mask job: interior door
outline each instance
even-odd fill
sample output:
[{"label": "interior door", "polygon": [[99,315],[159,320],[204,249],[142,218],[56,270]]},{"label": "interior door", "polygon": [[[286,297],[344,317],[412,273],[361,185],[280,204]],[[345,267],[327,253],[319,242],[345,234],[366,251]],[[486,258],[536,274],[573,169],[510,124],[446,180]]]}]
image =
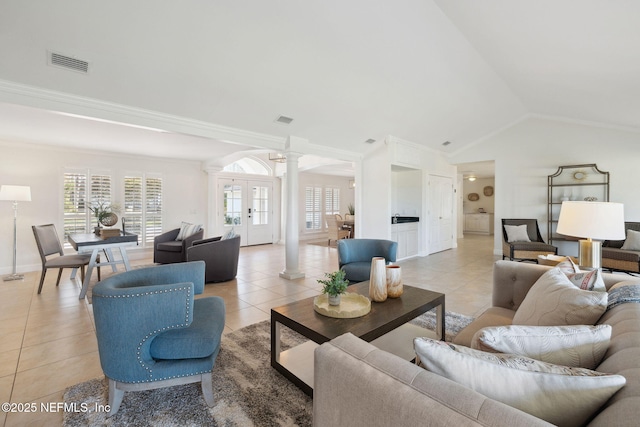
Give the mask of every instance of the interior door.
[{"label": "interior door", "polygon": [[454,198],[452,178],[433,175],[430,175],[429,180],[429,253],[434,253],[449,249],[453,247],[453,206]]},{"label": "interior door", "polygon": [[238,179],[219,179],[219,193],[222,197],[221,210],[223,227],[226,233],[229,229],[233,228],[236,234],[241,235],[241,246],[272,243],[273,226],[272,209],[273,196],[272,183],[268,181],[253,181]]}]

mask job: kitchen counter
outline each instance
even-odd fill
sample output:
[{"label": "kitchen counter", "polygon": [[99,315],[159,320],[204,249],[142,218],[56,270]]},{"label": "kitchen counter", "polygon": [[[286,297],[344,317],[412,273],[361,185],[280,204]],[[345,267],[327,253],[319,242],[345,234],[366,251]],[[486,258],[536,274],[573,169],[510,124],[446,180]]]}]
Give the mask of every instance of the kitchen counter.
[{"label": "kitchen counter", "polygon": [[394,224],[410,223],[419,222],[419,217],[411,216],[392,216],[391,219],[391,223]]}]

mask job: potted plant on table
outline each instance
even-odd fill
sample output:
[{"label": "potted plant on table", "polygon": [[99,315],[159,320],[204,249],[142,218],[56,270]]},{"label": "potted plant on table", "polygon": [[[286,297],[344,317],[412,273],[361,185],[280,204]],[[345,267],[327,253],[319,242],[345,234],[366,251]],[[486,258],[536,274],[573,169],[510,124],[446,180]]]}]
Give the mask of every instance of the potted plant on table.
[{"label": "potted plant on table", "polygon": [[114,226],[118,219],[116,212],[119,212],[119,206],[116,204],[108,204],[104,202],[99,202],[94,206],[89,208],[94,215],[97,221],[97,226],[94,230],[98,235],[102,226],[102,225],[109,226]]},{"label": "potted plant on table", "polygon": [[327,294],[328,296],[329,305],[339,305],[341,296],[346,290],[349,284],[349,283],[345,278],[345,273],[343,270],[339,270],[332,273],[325,273],[325,279],[318,279],[317,282],[324,285],[322,291],[323,294]]}]

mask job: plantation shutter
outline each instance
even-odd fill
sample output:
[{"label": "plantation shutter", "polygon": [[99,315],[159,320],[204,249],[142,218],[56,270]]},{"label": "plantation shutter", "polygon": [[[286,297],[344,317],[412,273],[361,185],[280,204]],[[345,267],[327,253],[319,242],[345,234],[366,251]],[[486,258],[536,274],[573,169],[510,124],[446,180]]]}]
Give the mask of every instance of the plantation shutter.
[{"label": "plantation shutter", "polygon": [[87,232],[88,225],[87,186],[87,175],[84,173],[70,173],[64,173],[63,181],[64,191],[63,201],[64,221],[64,230],[65,242],[69,234],[78,233],[83,233]]},{"label": "plantation shutter", "polygon": [[124,204],[123,208],[126,221],[125,225],[126,231],[142,237],[143,204],[142,177],[126,176],[124,179]]},{"label": "plantation shutter", "polygon": [[162,178],[148,177],[145,181],[145,195],[146,205],[145,214],[145,242],[149,243],[153,243],[154,238],[162,233]]},{"label": "plantation shutter", "polygon": [[305,192],[305,226],[306,230],[321,230],[321,202],[322,188],[318,187],[306,187]]},{"label": "plantation shutter", "polygon": [[340,213],[340,190],[337,188],[325,188],[325,215],[334,215]]},{"label": "plantation shutter", "polygon": [[[91,203],[90,207],[94,208],[100,206],[111,206],[111,177],[108,175],[91,175],[91,182],[90,197]],[[97,220],[92,212],[89,212],[90,216],[90,227],[98,225]]]}]

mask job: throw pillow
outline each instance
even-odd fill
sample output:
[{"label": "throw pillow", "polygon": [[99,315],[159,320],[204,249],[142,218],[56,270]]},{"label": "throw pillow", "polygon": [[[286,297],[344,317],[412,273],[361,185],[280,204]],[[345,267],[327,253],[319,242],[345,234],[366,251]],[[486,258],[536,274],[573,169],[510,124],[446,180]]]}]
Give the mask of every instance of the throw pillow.
[{"label": "throw pillow", "polygon": [[528,235],[527,230],[527,224],[515,226],[511,225],[505,225],[504,227],[507,234],[507,240],[509,243],[518,242],[529,242],[531,241]]},{"label": "throw pillow", "polygon": [[569,325],[594,325],[606,309],[608,296],[606,292],[587,291],[576,288],[559,268],[554,267],[543,274],[530,289],[515,314],[511,324],[520,325],[554,326]]},{"label": "throw pillow", "polygon": [[176,236],[176,241],[181,241],[197,232],[202,228],[202,224],[196,225],[186,222],[182,222],[180,230],[177,237]]},{"label": "throw pillow", "polygon": [[628,229],[626,239],[621,249],[626,250],[640,251],[640,232],[634,230]]},{"label": "throw pillow", "polygon": [[231,230],[230,230],[222,236],[220,240],[224,240],[232,238],[236,236],[236,234],[234,229],[232,226]]},{"label": "throw pillow", "polygon": [[557,266],[567,277],[574,285],[583,290],[606,292],[606,287],[600,269],[590,270],[586,271],[580,270],[578,266],[568,257],[564,261],[560,262]]},{"label": "throw pillow", "polygon": [[565,257],[565,259],[556,265],[562,272],[568,275],[568,274],[572,274],[580,272],[580,271],[577,265],[573,262],[571,258],[567,257]]},{"label": "throw pillow", "polygon": [[479,330],[472,339],[471,348],[483,351],[515,354],[528,357],[545,362],[564,366],[594,369],[599,365],[609,345],[612,329],[610,325],[601,325],[593,326],[583,325],[561,326],[528,326],[513,325],[498,327],[487,327]]},{"label": "throw pillow", "polygon": [[476,391],[488,397],[516,408],[556,425],[569,426],[583,426],[605,402],[627,382],[623,376],[606,374],[585,369],[555,365],[520,356],[504,354],[488,353],[425,338],[415,338],[414,345],[416,352],[423,366],[427,369]]}]

